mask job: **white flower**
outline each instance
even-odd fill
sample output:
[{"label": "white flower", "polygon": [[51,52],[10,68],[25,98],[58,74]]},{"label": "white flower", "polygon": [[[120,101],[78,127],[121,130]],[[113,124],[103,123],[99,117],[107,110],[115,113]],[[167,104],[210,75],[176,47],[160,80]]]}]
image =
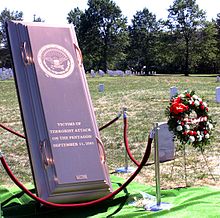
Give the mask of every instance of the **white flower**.
[{"label": "white flower", "polygon": [[189,100],[189,104],[193,104],[194,100]]},{"label": "white flower", "polygon": [[179,96],[180,98],[184,98],[184,94],[180,94]]},{"label": "white flower", "polygon": [[176,129],[178,130],[176,131],[181,131],[183,129],[181,125],[178,125]]},{"label": "white flower", "polygon": [[203,139],[202,135],[198,135],[197,137],[198,141],[202,141],[202,137]]},{"label": "white flower", "polygon": [[195,99],[198,99],[198,96],[196,95],[191,96]]},{"label": "white flower", "polygon": [[195,137],[194,136],[190,136],[189,139],[190,142],[194,142],[195,141]]},{"label": "white flower", "polygon": [[197,131],[197,135],[200,135],[200,131]]},{"label": "white flower", "polygon": [[213,128],[213,124],[209,123],[208,125],[208,129],[211,130]]},{"label": "white flower", "polygon": [[200,102],[203,100],[200,98],[196,99]]},{"label": "white flower", "polygon": [[207,121],[207,117],[203,117],[203,121],[207,122],[205,121]]},{"label": "white flower", "polygon": [[184,129],[190,129],[190,126],[188,125],[183,126],[186,128]]},{"label": "white flower", "polygon": [[207,139],[211,136],[207,133],[206,135],[205,135],[206,140]]},{"label": "white flower", "polygon": [[203,102],[203,104],[206,108],[207,107],[207,103],[205,102]]},{"label": "white flower", "polygon": [[201,103],[197,100],[195,100],[194,104],[195,102],[195,106],[199,106],[200,104]]}]

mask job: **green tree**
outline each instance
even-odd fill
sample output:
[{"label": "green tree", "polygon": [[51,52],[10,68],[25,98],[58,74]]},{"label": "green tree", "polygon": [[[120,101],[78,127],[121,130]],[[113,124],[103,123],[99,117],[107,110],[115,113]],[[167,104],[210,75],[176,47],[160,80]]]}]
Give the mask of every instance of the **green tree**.
[{"label": "green tree", "polygon": [[177,52],[179,50],[183,50],[183,46],[184,42],[178,39],[177,35],[174,32],[165,30],[162,30],[158,33],[157,38],[156,51],[155,55],[157,66],[160,66],[157,70],[158,72],[163,73],[176,73],[181,72],[184,66],[183,65],[182,61],[184,57],[183,53]]},{"label": "green tree", "polygon": [[86,67],[86,69],[102,69],[106,72],[108,68],[113,68],[117,66],[117,64],[124,63],[125,57],[125,49],[128,43],[127,30],[126,24],[127,20],[122,14],[120,9],[113,1],[109,0],[88,0],[88,8],[83,14],[78,8],[68,14],[68,19],[67,17],[69,23],[75,23],[77,29],[76,32],[78,36],[79,43],[83,53],[84,59],[84,64]]},{"label": "green tree", "polygon": [[73,23],[73,24],[75,28],[76,33],[77,37],[79,35],[79,31],[82,23],[81,24],[82,17],[84,14],[84,12],[77,7],[78,8],[75,8],[68,13],[67,19],[68,23]]},{"label": "green tree", "polygon": [[[198,29],[202,28],[204,24],[205,20],[205,12],[202,10],[200,10],[198,4],[196,4],[196,0],[174,0],[173,5],[169,7],[168,12],[169,12],[168,19],[169,23],[169,27],[171,31],[175,31],[179,36],[181,41],[182,39],[184,43],[184,67],[184,72],[186,76],[188,76],[190,72],[190,56],[192,51],[193,43],[193,39]],[[183,51],[177,51],[181,53]]]},{"label": "green tree", "polygon": [[151,67],[155,65],[155,48],[157,36],[159,29],[159,23],[156,19],[156,15],[150,13],[148,9],[144,7],[143,11],[137,11],[132,20],[132,24],[129,27],[129,34],[130,44],[128,52],[130,54],[128,55],[129,65],[134,69],[139,71],[144,67],[147,72],[149,71]]},{"label": "green tree", "polygon": [[217,64],[216,69],[217,67],[216,71],[220,72],[220,13],[218,13],[217,16],[216,21],[217,35],[217,43],[218,43],[217,45],[218,51]]},{"label": "green tree", "polygon": [[21,12],[15,11],[11,11],[6,8],[1,12],[0,17],[0,67],[4,66],[7,67],[11,66],[11,61],[9,49],[7,41],[6,31],[5,26],[5,22],[8,20],[22,20],[23,14],[23,12],[19,11]]},{"label": "green tree", "polygon": [[197,31],[197,34],[194,41],[194,44],[192,56],[192,61],[194,64],[193,68],[194,66],[195,71],[199,72],[200,73],[216,73],[217,69],[217,60],[218,52],[217,31],[216,26],[214,21],[210,22],[207,21],[204,27],[204,28],[201,29]]},{"label": "green tree", "polygon": [[6,8],[1,12],[0,17],[0,41],[1,39],[0,43],[5,46],[7,45],[7,40],[5,26],[5,22],[8,20],[22,20],[23,18],[22,19],[23,15],[23,12],[19,11],[21,12],[15,11],[10,11],[10,10]]}]

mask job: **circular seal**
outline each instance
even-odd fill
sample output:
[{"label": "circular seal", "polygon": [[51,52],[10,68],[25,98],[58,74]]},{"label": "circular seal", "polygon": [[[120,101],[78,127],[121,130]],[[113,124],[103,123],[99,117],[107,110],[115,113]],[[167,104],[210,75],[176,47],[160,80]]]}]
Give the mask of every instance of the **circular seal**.
[{"label": "circular seal", "polygon": [[41,68],[45,73],[47,76],[60,79],[65,78],[72,74],[72,73],[74,69],[74,61],[72,56],[68,50],[61,46],[56,44],[47,44],[40,49],[37,56],[38,62]]}]

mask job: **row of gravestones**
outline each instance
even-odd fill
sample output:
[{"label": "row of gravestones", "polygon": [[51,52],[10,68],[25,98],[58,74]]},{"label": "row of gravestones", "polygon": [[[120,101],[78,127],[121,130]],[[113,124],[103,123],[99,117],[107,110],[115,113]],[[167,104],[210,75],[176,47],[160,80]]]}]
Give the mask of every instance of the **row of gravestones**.
[{"label": "row of gravestones", "polygon": [[[107,75],[111,76],[110,77],[118,76],[125,77],[123,76],[138,75],[156,75],[156,71],[151,71],[147,73],[143,72],[133,72],[130,70],[123,71],[121,70],[107,70]],[[97,76],[97,75],[103,77],[105,74],[105,72],[101,70],[99,70],[96,72],[93,70],[91,70],[90,73],[93,78]]]},{"label": "row of gravestones", "polygon": [[[125,71],[125,72],[121,70],[107,70],[107,74],[112,77],[117,76],[122,76],[120,77],[128,76],[132,75],[132,71],[128,70]],[[97,75],[103,77],[105,74],[105,72],[101,70],[100,70],[97,72],[96,72],[93,70],[91,70],[90,73],[93,78],[97,76]]]},{"label": "row of gravestones", "polygon": [[[171,98],[177,94],[178,94],[178,91],[177,87],[171,87],[170,90],[170,98]],[[220,103],[220,87],[216,87],[216,102],[219,103]]]},{"label": "row of gravestones", "polygon": [[13,70],[10,68],[0,68],[0,80],[7,80],[13,78]]}]

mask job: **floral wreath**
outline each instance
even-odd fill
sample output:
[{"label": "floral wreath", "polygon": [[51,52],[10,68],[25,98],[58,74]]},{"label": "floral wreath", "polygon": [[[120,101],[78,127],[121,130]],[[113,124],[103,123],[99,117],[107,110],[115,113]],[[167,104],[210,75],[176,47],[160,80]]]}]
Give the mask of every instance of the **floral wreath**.
[{"label": "floral wreath", "polygon": [[210,115],[208,113],[208,109],[206,101],[205,103],[199,96],[195,95],[195,91],[191,91],[186,90],[181,94],[177,94],[171,98],[170,103],[166,110],[166,114],[168,118],[168,124],[169,130],[173,132],[176,138],[178,138],[182,144],[188,144],[186,143],[192,144],[193,147],[203,149],[203,146],[210,142],[211,131],[214,125]]}]

